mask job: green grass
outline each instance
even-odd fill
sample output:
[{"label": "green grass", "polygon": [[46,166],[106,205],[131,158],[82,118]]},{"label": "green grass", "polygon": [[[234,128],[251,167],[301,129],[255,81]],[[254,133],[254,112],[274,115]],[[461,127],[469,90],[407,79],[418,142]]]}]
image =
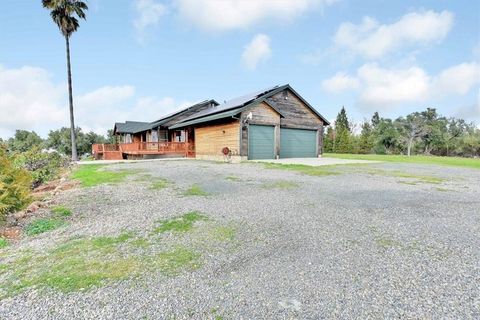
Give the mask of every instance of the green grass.
[{"label": "green grass", "polygon": [[193,184],[189,189],[185,190],[182,194],[185,196],[206,196],[210,194],[203,190],[201,186],[197,184]]},{"label": "green grass", "polygon": [[134,171],[124,170],[118,171],[114,171],[106,170],[107,165],[98,165],[81,165],[76,169],[72,172],[71,178],[80,181],[83,187],[91,187],[96,186],[102,184],[113,184],[122,182],[127,176],[135,173]]},{"label": "green grass", "polygon": [[[64,292],[82,291],[106,285],[116,281],[130,279],[134,280],[147,275],[150,279],[152,273],[160,273],[166,276],[174,276],[186,270],[193,270],[201,267],[202,257],[198,248],[214,250],[220,242],[225,242],[222,247],[234,239],[235,233],[233,226],[224,226],[215,222],[199,212],[193,211],[176,218],[161,221],[156,233],[152,233],[144,237],[132,232],[123,232],[115,236],[103,236],[88,238],[74,238],[50,248],[36,251],[30,250],[17,251],[9,253],[9,259],[0,263],[1,280],[0,285],[0,299],[13,296],[29,289],[41,290],[45,288],[49,288]],[[172,237],[162,235],[166,231],[178,232],[178,236]],[[187,241],[188,245],[179,245],[179,237]],[[196,221],[207,221],[195,227]],[[195,228],[195,232],[186,232]]]},{"label": "green grass", "polygon": [[471,168],[476,169],[480,169],[480,159],[452,157],[424,156],[420,155],[410,156],[410,157],[403,155],[382,155],[366,154],[368,155],[360,154],[341,154],[325,153],[323,156],[325,157],[347,159],[371,160],[376,161],[395,162],[408,163],[429,164],[446,166],[461,167]]},{"label": "green grass", "polygon": [[30,236],[32,236],[36,235],[56,229],[66,224],[63,220],[46,218],[44,219],[39,219],[34,221],[27,225],[25,229],[25,233]]},{"label": "green grass", "polygon": [[71,209],[68,208],[63,206],[57,206],[51,209],[52,212],[57,215],[60,216],[66,217],[72,215],[72,213]]},{"label": "green grass", "polygon": [[277,189],[288,190],[297,188],[300,186],[296,183],[291,181],[280,180],[278,181],[264,183],[260,186],[265,189]]},{"label": "green grass", "polygon": [[169,182],[165,179],[158,179],[152,183],[150,187],[150,189],[154,190],[158,190],[163,189],[167,187],[168,187]]},{"label": "green grass", "polygon": [[155,233],[174,232],[185,232],[190,231],[193,227],[195,222],[205,220],[207,220],[207,217],[201,213],[197,211],[191,211],[179,217],[174,218],[165,220],[159,221],[160,225],[154,230]]},{"label": "green grass", "polygon": [[0,249],[7,247],[9,245],[8,241],[4,238],[0,238]]},{"label": "green grass", "polygon": [[315,176],[322,176],[337,175],[341,173],[335,170],[336,166],[310,166],[306,165],[288,164],[281,164],[267,163],[263,166],[268,169],[276,169],[294,171],[308,175]]},{"label": "green grass", "polygon": [[228,176],[224,179],[231,181],[241,181],[241,179],[239,177],[235,176]]},{"label": "green grass", "polygon": [[412,179],[414,181],[400,181],[398,182],[415,184],[418,183],[439,184],[440,184],[445,181],[445,180],[446,179],[437,177],[425,175],[421,175],[413,174],[397,171],[393,171],[386,174],[395,177],[408,179]]}]

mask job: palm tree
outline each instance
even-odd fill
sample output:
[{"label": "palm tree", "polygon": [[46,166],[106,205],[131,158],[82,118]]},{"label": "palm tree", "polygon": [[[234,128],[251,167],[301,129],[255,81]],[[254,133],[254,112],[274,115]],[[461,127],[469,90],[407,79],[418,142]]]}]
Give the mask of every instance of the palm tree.
[{"label": "palm tree", "polygon": [[78,18],[86,19],[85,11],[89,9],[85,2],[76,0],[42,0],[43,7],[50,10],[50,15],[54,22],[59,28],[63,36],[65,37],[66,45],[68,80],[69,104],[70,118],[72,153],[72,160],[77,161],[77,154],[74,119],[73,104],[72,76],[71,73],[70,50],[70,37],[79,27],[79,22]]}]

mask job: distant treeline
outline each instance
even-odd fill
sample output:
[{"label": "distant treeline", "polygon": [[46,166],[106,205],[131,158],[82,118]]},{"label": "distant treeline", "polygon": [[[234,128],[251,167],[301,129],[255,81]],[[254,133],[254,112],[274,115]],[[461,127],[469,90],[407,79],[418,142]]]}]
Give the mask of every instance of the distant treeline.
[{"label": "distant treeline", "polygon": [[[24,130],[16,130],[14,136],[3,142],[0,137],[0,143],[6,144],[6,149],[10,152],[25,152],[30,150],[34,147],[37,147],[41,149],[52,149],[64,155],[70,155],[71,151],[70,128],[63,127],[57,130],[51,130],[46,139],[42,139],[36,132]],[[78,154],[83,155],[91,153],[92,144],[97,143],[114,143],[115,141],[111,130],[108,131],[107,137],[92,132],[84,133],[81,128],[77,127],[76,130],[77,146]]]},{"label": "distant treeline", "polygon": [[353,134],[358,131],[354,124],[349,121],[344,107],[337,115],[335,123],[328,127],[324,135],[324,151],[337,153],[382,154],[417,154],[445,156],[480,157],[480,130],[472,123],[468,123],[464,120],[452,117],[448,118],[438,114],[435,108],[428,108],[424,111],[411,113],[404,117],[400,117],[394,120],[381,117],[378,112],[374,113],[371,119],[360,124],[361,134]]}]

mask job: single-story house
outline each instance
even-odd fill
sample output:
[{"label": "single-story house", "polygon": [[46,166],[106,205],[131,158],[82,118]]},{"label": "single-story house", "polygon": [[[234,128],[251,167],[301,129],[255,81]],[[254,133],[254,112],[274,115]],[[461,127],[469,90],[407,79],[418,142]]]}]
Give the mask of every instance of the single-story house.
[{"label": "single-story house", "polygon": [[[139,144],[140,149],[158,151],[158,156],[176,151],[185,152],[178,146],[183,143],[185,148],[192,151],[184,153],[200,159],[223,160],[227,157],[233,161],[301,157],[319,157],[322,152],[324,127],[330,123],[288,84],[266,89],[219,104],[214,100],[207,100],[150,123],[129,121],[115,124],[114,133],[119,136],[120,144]],[[132,153],[123,152],[122,158],[134,157]],[[118,151],[129,149],[121,146]]]}]

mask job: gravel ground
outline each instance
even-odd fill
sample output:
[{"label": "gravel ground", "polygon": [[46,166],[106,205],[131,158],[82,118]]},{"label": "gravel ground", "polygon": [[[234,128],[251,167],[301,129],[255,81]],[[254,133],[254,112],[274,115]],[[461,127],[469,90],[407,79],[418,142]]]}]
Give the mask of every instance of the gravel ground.
[{"label": "gravel ground", "polygon": [[[129,183],[71,190],[59,195],[58,202],[70,206],[74,212],[67,227],[37,236],[22,239],[13,249],[48,250],[76,236],[116,235],[125,230],[147,235],[158,220],[175,216],[193,210],[199,210],[217,223],[235,226],[236,233],[234,242],[207,248],[197,248],[202,254],[202,267],[173,276],[152,272],[143,276],[110,283],[104,286],[80,292],[63,293],[52,289],[28,290],[0,301],[0,319],[241,319],[420,318],[432,319],[445,318],[468,319],[480,318],[480,183],[480,170],[407,164],[379,163],[335,168],[340,175],[310,176],[290,171],[264,168],[263,164],[223,164],[193,160],[109,165],[109,170],[134,169],[142,171],[128,178]],[[399,171],[411,175],[440,177],[446,180],[438,184],[423,182],[414,184],[415,178],[399,177]],[[172,183],[165,189],[151,191],[148,187],[152,176],[167,179]],[[182,191],[190,187],[195,182],[210,194],[206,196],[181,196]],[[276,188],[278,181],[288,183]],[[178,241],[187,241],[188,235]]]}]

